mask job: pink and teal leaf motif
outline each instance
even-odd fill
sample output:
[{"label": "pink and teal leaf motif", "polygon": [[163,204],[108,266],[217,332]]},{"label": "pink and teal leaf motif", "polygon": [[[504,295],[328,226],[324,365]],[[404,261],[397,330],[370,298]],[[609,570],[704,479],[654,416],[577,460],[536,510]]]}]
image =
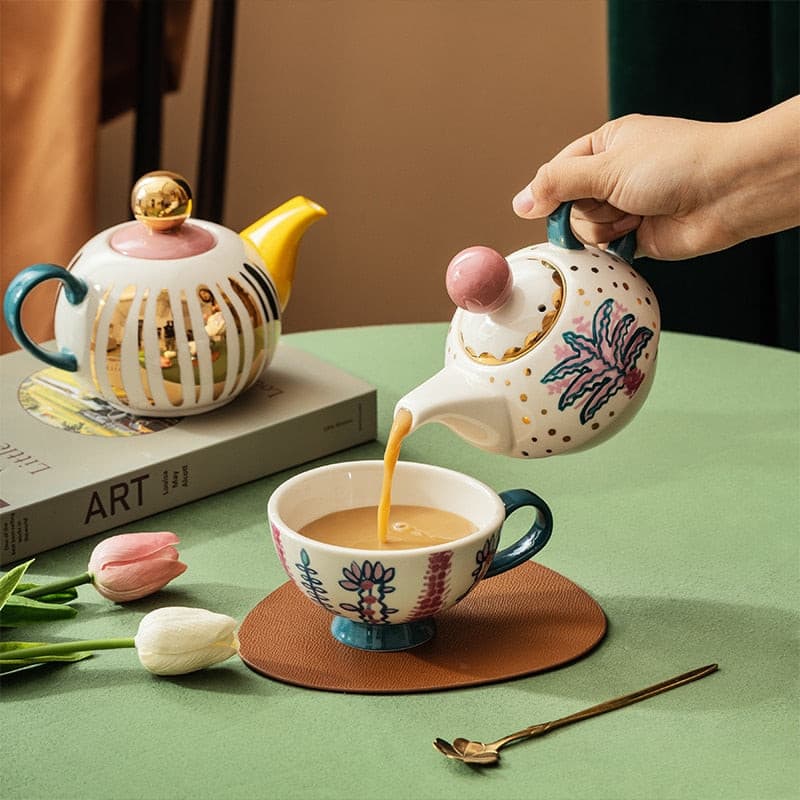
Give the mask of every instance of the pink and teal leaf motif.
[{"label": "pink and teal leaf motif", "polygon": [[464,593],[457,598],[456,602],[458,602],[466,596],[485,575],[489,568],[496,551],[500,538],[501,532],[497,531],[485,541],[481,547],[475,554],[474,560],[476,565],[471,574],[473,582]]},{"label": "pink and teal leaf motif", "polygon": [[287,560],[282,541],[280,529],[273,523],[271,527],[273,535],[273,539],[279,559],[286,573],[290,575],[291,573]]},{"label": "pink and teal leaf motif", "polygon": [[453,551],[442,551],[431,554],[428,559],[428,564],[424,578],[423,588],[410,615],[410,619],[419,619],[429,617],[439,612],[445,604],[448,591]]},{"label": "pink and teal leaf motif", "polygon": [[318,577],[318,571],[311,567],[310,557],[305,549],[301,549],[300,554],[300,562],[295,564],[301,575],[301,583],[308,596],[328,611],[333,611],[334,607],[327,595],[327,591],[324,587],[323,583]]},{"label": "pink and teal leaf motif", "polygon": [[484,543],[480,550],[476,552],[475,559],[476,567],[471,573],[476,582],[482,579],[488,570],[497,548],[500,538],[500,530],[487,539]]},{"label": "pink and teal leaf motif", "polygon": [[571,379],[562,391],[559,401],[559,409],[563,410],[583,401],[579,420],[585,425],[615,395],[623,389],[630,398],[636,393],[645,376],[636,366],[636,362],[655,332],[646,327],[636,327],[636,317],[629,313],[622,316],[612,325],[614,299],[608,299],[598,307],[593,320],[591,338],[572,331],[565,332],[562,336],[571,353],[563,358],[541,379],[542,383],[563,382],[567,379]]},{"label": "pink and teal leaf motif", "polygon": [[360,565],[354,561],[349,568],[343,568],[342,572],[344,580],[340,580],[339,584],[343,589],[357,593],[357,603],[339,603],[342,609],[357,613],[362,622],[374,624],[389,624],[389,615],[397,613],[398,609],[390,607],[385,601],[386,595],[395,591],[395,587],[389,585],[395,576],[395,567],[385,567],[380,561],[373,562],[366,560]]}]

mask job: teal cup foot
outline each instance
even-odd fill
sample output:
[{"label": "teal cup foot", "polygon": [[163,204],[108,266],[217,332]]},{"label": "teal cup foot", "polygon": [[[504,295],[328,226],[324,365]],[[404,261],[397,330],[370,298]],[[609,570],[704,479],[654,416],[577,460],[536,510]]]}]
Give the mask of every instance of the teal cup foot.
[{"label": "teal cup foot", "polygon": [[379,652],[390,652],[406,650],[420,645],[432,639],[436,631],[435,622],[431,617],[398,624],[379,625],[363,623],[341,617],[335,617],[330,626],[333,637],[345,645],[358,649]]}]

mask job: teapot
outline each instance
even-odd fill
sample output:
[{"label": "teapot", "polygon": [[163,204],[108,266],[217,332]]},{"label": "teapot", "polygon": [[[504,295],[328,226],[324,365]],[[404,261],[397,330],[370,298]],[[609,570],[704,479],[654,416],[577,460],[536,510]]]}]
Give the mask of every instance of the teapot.
[{"label": "teapot", "polygon": [[[122,411],[143,416],[166,417],[198,414],[224,405],[254,383],[272,360],[281,330],[281,315],[289,299],[300,238],[308,226],[328,212],[305,196],[292,198],[238,234],[216,223],[191,219],[192,193],[187,181],[175,172],[159,171],[146,174],[132,187],[131,206],[135,220],[119,224],[92,237],[65,269],[52,264],[35,264],[24,269],[10,283],[3,303],[8,326],[19,344],[44,363],[73,372],[88,393]],[[37,284],[52,279],[61,281],[54,316],[57,351],[46,349],[31,340],[22,327],[21,314],[24,299]]]},{"label": "teapot", "polygon": [[427,422],[441,422],[469,442],[485,450],[519,458],[539,458],[585,449],[606,440],[630,421],[645,400],[654,379],[660,327],[660,308],[650,285],[631,267],[636,244],[634,231],[601,249],[585,245],[572,233],[569,218],[572,203],[564,203],[547,219],[547,243],[525,247],[505,257],[488,247],[470,247],[456,255],[448,266],[445,286],[457,307],[446,338],[445,368],[401,398],[394,409],[411,412],[409,433]]}]

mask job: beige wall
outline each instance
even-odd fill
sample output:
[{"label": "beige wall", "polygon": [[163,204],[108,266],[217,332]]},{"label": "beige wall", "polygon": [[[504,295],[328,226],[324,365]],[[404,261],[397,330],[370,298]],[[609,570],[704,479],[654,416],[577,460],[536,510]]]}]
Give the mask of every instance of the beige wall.
[{"label": "beige wall", "polygon": [[[445,320],[453,312],[443,284],[445,266],[457,251],[472,244],[488,244],[505,253],[544,238],[544,224],[517,220],[509,207],[512,196],[533,174],[536,168],[571,139],[601,124],[607,118],[606,9],[603,0],[271,0],[239,0],[225,223],[237,230],[293,194],[306,194],[326,207],[331,215],[310,229],[301,245],[297,277],[285,327],[286,331],[376,323]],[[181,93],[167,99],[163,166],[195,179],[209,2],[196,0],[185,83]],[[99,226],[110,225],[125,216],[132,120],[126,116],[103,129],[100,142]]]}]

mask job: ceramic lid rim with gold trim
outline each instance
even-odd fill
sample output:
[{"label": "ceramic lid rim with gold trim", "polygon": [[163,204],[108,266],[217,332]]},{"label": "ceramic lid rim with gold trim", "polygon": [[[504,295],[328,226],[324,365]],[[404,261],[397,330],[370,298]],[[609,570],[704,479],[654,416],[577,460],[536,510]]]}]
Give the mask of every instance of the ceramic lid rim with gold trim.
[{"label": "ceramic lid rim with gold trim", "polygon": [[[534,248],[524,248],[524,261],[537,261],[551,272],[548,276],[557,287],[551,294],[548,304],[542,303],[538,308],[539,313],[543,314],[540,325],[534,329],[530,328],[531,311],[529,307],[525,310],[523,322],[526,327],[517,339],[517,343],[507,346],[500,355],[467,342],[464,331],[464,321],[475,319],[485,320],[488,316],[495,324],[494,334],[502,330],[510,331],[511,326],[504,326],[500,321],[508,304],[493,314],[474,314],[460,308],[456,315],[457,321],[456,330],[458,342],[465,355],[474,362],[487,366],[499,366],[518,360],[530,352],[545,339],[559,319],[566,304],[566,281],[562,270],[549,260],[529,254]],[[520,274],[520,258],[514,259],[518,254],[512,254],[508,259],[510,267],[513,263],[515,285],[510,302],[514,300],[514,296],[527,294],[524,289],[517,284]],[[530,300],[522,296],[516,301],[524,306]],[[542,305],[546,310],[542,312]]]}]

